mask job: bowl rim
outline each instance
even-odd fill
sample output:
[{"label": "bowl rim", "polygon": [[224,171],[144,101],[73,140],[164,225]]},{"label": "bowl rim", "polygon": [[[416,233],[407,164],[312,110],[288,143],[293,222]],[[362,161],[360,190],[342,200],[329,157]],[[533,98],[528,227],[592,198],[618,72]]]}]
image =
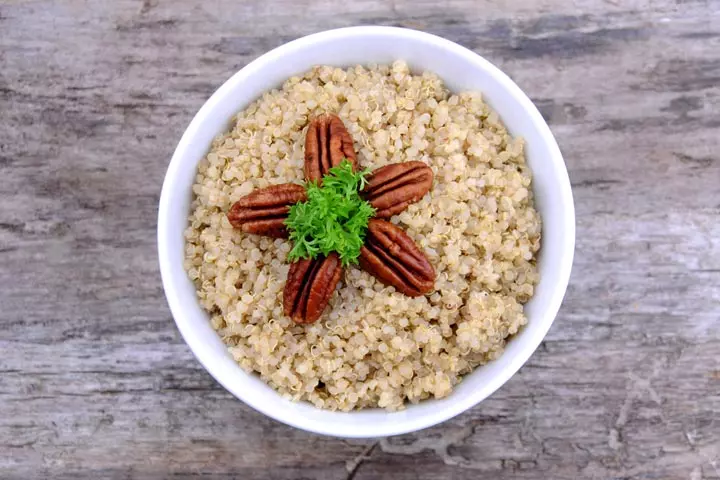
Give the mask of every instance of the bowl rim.
[{"label": "bowl rim", "polygon": [[[568,285],[573,262],[575,243],[575,210],[569,178],[563,158],[553,134],[537,108],[522,90],[500,69],[478,54],[454,42],[432,34],[406,28],[378,26],[357,26],[328,30],[298,38],[273,49],[250,62],[235,73],[216,90],[197,112],[182,136],[173,154],[163,182],[159,205],[157,235],[159,263],[163,287],[174,321],[193,354],[210,375],[227,390],[255,410],[282,423],[304,430],[320,434],[349,438],[367,438],[401,434],[424,429],[450,419],[471,408],[492,394],[512,377],[527,361],[541,343],[556,318]],[[255,75],[257,71],[297,50],[305,48],[317,42],[375,35],[392,36],[423,42],[431,42],[480,67],[521,104],[547,145],[554,168],[560,176],[560,195],[563,199],[565,243],[568,252],[556,266],[559,279],[543,312],[545,323],[532,339],[491,382],[483,391],[468,395],[428,415],[412,419],[398,419],[399,424],[386,423],[357,432],[349,432],[342,426],[336,428],[331,422],[324,424],[305,419],[279,409],[273,409],[239,391],[215,368],[206,348],[191,331],[191,326],[179,304],[180,294],[170,267],[172,260],[167,247],[170,218],[170,198],[178,175],[181,170],[181,159],[204,120],[222,98],[239,87],[245,79]],[[356,412],[325,412],[337,415],[351,415]],[[389,412],[390,415],[404,412]]]}]

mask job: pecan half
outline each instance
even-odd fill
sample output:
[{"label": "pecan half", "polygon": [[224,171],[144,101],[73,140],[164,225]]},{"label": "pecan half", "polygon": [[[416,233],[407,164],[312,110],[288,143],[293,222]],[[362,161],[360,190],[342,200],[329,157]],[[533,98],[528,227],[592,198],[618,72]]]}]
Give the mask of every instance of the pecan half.
[{"label": "pecan half", "polygon": [[339,165],[345,157],[356,167],[356,156],[353,145],[353,139],[339,117],[329,114],[324,114],[313,119],[306,134],[304,174],[307,181],[316,181],[320,183],[324,175],[333,167]]},{"label": "pecan half", "polygon": [[319,318],[329,302],[343,271],[338,254],[333,252],[326,257],[319,257],[315,259],[302,259],[291,264],[284,290],[283,303],[284,313],[297,323],[304,324],[313,323]]},{"label": "pecan half", "polygon": [[231,208],[227,215],[232,226],[246,233],[268,236],[276,238],[288,238],[288,232],[284,224],[291,205],[306,200],[306,191],[304,186],[287,183],[256,190],[238,200]]},{"label": "pecan half", "polygon": [[376,218],[388,218],[406,209],[408,205],[418,201],[432,188],[433,172],[427,165],[418,161],[412,161],[401,163],[391,164],[375,170],[368,176],[368,182],[361,195],[376,209]]},{"label": "pecan half", "polygon": [[431,291],[434,287],[435,273],[430,262],[409,236],[400,228],[387,221],[373,218],[369,222],[365,244],[361,249],[359,261],[361,267],[384,284],[395,287],[399,292],[409,296],[420,296]]}]

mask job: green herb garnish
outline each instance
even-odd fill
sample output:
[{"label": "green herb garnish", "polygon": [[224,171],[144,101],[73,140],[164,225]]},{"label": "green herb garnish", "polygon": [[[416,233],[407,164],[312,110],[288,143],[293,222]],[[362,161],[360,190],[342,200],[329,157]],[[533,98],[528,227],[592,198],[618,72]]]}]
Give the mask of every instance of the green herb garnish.
[{"label": "green herb garnish", "polygon": [[294,245],[288,256],[291,261],[306,258],[315,258],[320,254],[327,255],[332,252],[337,252],[344,266],[357,262],[365,237],[369,219],[374,216],[375,210],[369,203],[361,198],[359,192],[365,187],[368,170],[355,173],[349,160],[345,159],[341,164],[330,169],[329,173],[323,177],[322,187],[315,182],[306,184],[308,201],[294,204],[290,209],[289,215],[285,223],[290,232],[290,237]]}]

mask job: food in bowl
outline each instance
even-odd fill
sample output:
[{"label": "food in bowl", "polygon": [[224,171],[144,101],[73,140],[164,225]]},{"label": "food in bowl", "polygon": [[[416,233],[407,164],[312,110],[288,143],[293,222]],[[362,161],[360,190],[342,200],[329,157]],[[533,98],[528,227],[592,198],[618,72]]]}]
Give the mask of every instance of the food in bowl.
[{"label": "food in bowl", "polygon": [[[284,396],[335,411],[377,407],[400,410],[406,403],[447,396],[464,375],[501,354],[507,338],[527,322],[522,307],[531,298],[538,280],[536,256],[540,246],[541,222],[533,204],[531,172],[526,164],[522,138],[512,138],[478,92],[451,94],[437,76],[429,72],[414,76],[403,61],[394,64],[343,69],[323,66],[287,80],[281,89],[268,92],[235,116],[231,130],[215,139],[198,169],[186,240],[186,271],[195,284],[198,298],[233,357],[244,370],[255,373]],[[266,187],[284,184],[304,185],[305,175],[308,130],[315,119],[335,114],[352,139],[352,154],[343,155],[371,172],[391,164],[421,163],[432,172],[432,187],[390,217],[390,224],[402,230],[432,266],[433,280],[429,290],[411,297],[360,268],[346,267],[336,289],[329,291],[327,302],[314,323],[304,324],[310,317],[286,315],[283,292],[293,263],[287,263],[295,244],[289,239],[255,235],[234,227],[228,214],[239,201]]]}]

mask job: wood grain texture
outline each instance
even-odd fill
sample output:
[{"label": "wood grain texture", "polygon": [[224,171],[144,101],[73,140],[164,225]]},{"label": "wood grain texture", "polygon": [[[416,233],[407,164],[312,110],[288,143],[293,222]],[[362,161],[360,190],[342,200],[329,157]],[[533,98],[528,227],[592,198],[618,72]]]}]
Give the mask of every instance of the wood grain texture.
[{"label": "wood grain texture", "polygon": [[[529,2],[454,0],[259,1],[64,0],[39,2],[14,0],[0,2],[0,306],[0,479],[142,478],[333,479],[577,479],[720,479],[720,2],[716,0],[540,0]],[[157,267],[154,227],[161,181],[175,144],[199,106],[226,78],[256,56],[291,39],[320,30],[357,24],[403,25],[439,34],[481,53],[511,75],[536,102],[558,138],[570,172],[577,209],[577,252],[570,288],[556,323],[544,343],[522,370],[486,402],[443,425],[415,434],[375,441],[343,441],[301,432],[269,420],[229,396],[197,363],[175,329],[164,299]]]}]

